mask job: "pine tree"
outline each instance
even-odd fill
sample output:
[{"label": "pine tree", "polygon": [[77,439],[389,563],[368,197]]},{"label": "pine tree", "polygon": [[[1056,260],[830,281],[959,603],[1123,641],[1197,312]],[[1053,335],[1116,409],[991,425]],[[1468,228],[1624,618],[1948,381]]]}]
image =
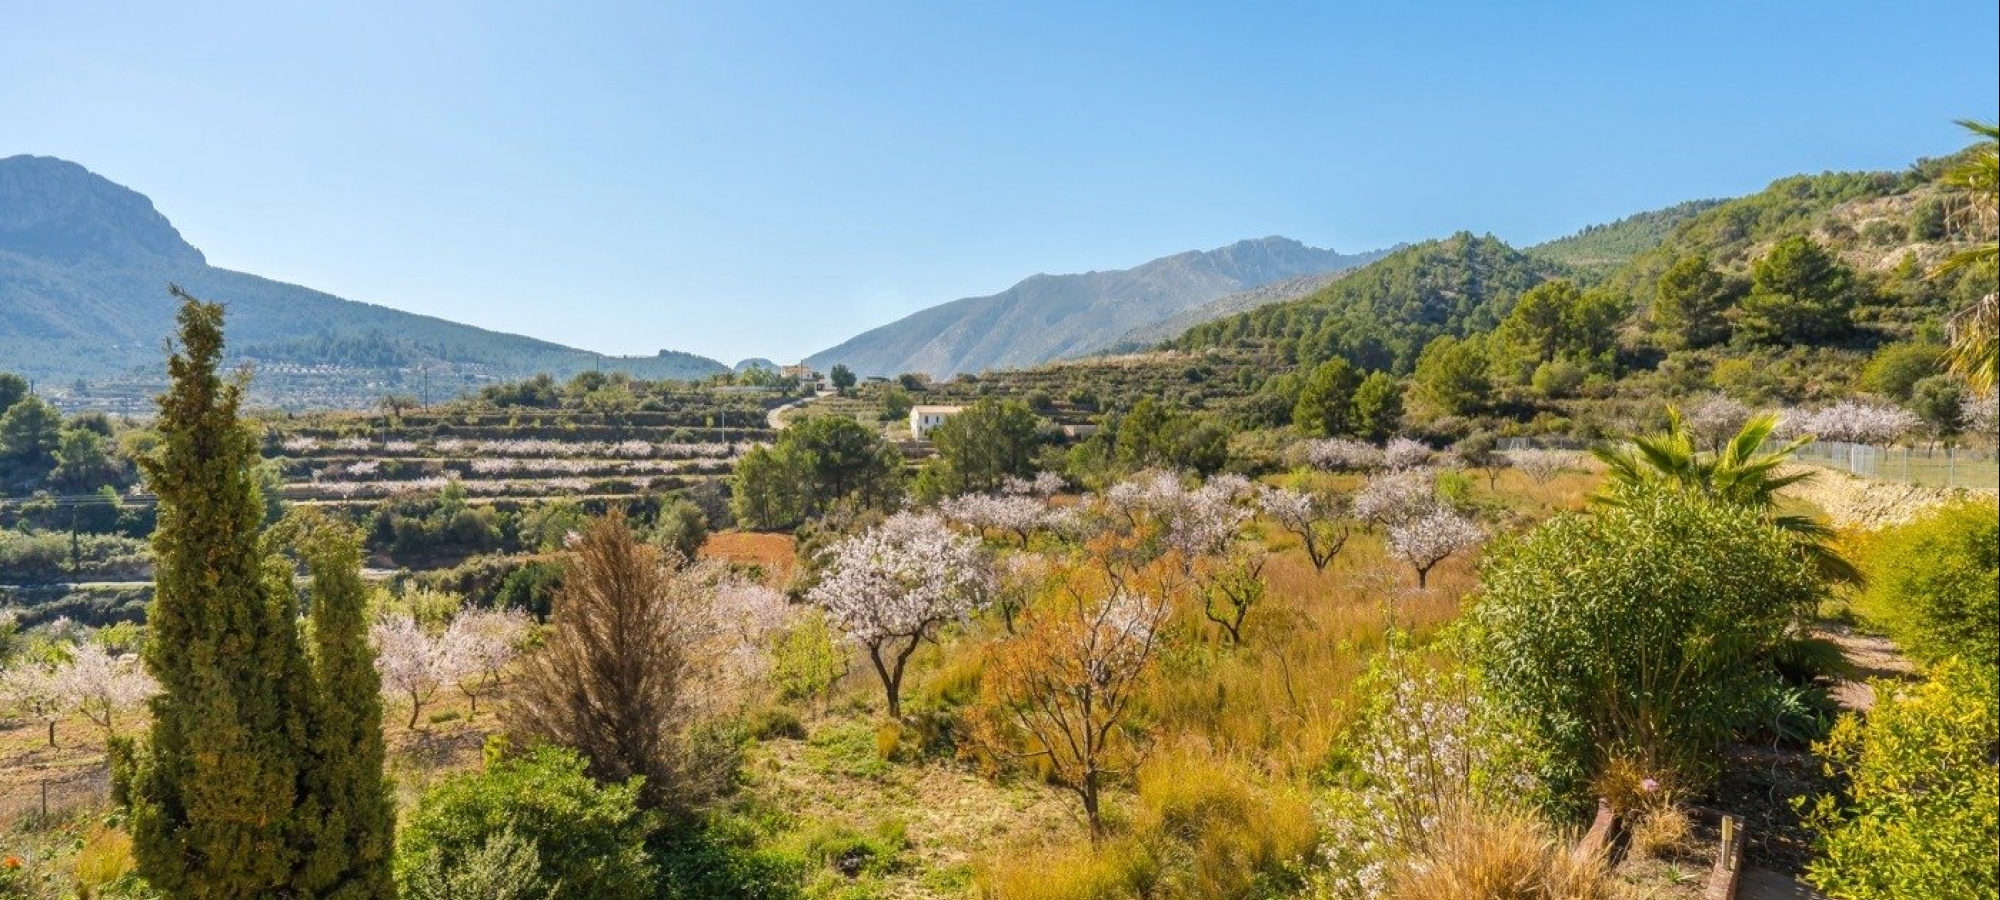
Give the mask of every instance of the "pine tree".
[{"label": "pine tree", "polygon": [[295,543],[311,575],[310,618],[313,680],[307,763],[303,773],[299,844],[302,855],[297,876],[298,896],[328,900],[389,900],[395,896],[391,870],[395,821],[394,804],[385,778],[380,681],[367,635],[365,586],[361,579],[361,537],[353,526],[306,510],[294,518],[300,529]]},{"label": "pine tree", "polygon": [[290,574],[262,545],[263,501],[253,469],[258,459],[254,437],[238,418],[242,384],[220,378],[223,307],[190,297],[177,288],[180,347],[169,359],[170,388],[159,399],[160,448],[141,463],[160,502],[155,536],[156,584],[144,662],[163,690],[152,702],[153,724],[146,749],[129,757],[119,793],[129,801],[137,868],[153,887],[174,900],[245,900],[290,896],[299,859],[296,815],[306,754],[311,679],[298,637]]}]

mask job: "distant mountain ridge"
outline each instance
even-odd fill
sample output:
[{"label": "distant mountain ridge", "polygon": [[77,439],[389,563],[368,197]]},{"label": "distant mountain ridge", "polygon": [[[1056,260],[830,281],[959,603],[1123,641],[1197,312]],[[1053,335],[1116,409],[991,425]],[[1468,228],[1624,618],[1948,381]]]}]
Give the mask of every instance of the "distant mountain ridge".
[{"label": "distant mountain ridge", "polygon": [[[50,157],[17,156],[0,159],[0,311],[0,366],[48,383],[147,377],[163,370],[163,340],[171,333],[176,305],[166,290],[173,282],[199,297],[228,304],[229,355],[272,372],[295,372],[286,390],[297,391],[317,373],[327,400],[417,388],[411,368],[421,368],[423,384],[449,390],[497,378],[520,377],[544,371],[563,376],[587,369],[623,370],[645,377],[696,378],[729,370],[721,362],[672,350],[648,357],[614,357],[365,303],[213,266],[143,194],[108,180],[75,163]],[[313,405],[352,405],[345,401]]]},{"label": "distant mountain ridge", "polygon": [[998,294],[967,298],[928,308],[808,357],[804,362],[822,370],[842,362],[861,374],[884,375],[918,372],[941,377],[996,368],[1021,367],[1100,352],[1117,346],[1136,330],[1159,323],[1223,297],[1285,280],[1346,270],[1378,257],[1375,253],[1349,255],[1308,246],[1286,237],[1265,237],[1207,251],[1189,251],[1154,260],[1130,269],[1063,275],[1035,275]]}]

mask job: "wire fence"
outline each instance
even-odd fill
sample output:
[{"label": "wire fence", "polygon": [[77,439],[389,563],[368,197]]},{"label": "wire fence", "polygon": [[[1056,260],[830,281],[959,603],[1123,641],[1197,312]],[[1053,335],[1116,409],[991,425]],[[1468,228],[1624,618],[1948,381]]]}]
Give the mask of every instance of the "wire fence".
[{"label": "wire fence", "polygon": [[2000,462],[1994,451],[1951,447],[1884,447],[1833,441],[1816,441],[1801,449],[1795,456],[1799,461],[1882,481],[1987,491],[2000,491]]},{"label": "wire fence", "polygon": [[[1836,441],[1815,441],[1800,449],[1793,457],[1800,463],[1851,473],[1858,476],[1880,481],[1992,492],[2000,492],[2000,457],[1992,450],[1937,446],[1925,447],[1888,447]],[[1499,449],[1509,451],[1538,449],[1580,452],[1588,445],[1567,437],[1542,437],[1538,438],[1508,438],[1500,440]]]},{"label": "wire fence", "polygon": [[41,773],[9,785],[0,786],[0,832],[24,825],[63,820],[103,809],[110,800],[110,772],[101,766],[87,769]]}]

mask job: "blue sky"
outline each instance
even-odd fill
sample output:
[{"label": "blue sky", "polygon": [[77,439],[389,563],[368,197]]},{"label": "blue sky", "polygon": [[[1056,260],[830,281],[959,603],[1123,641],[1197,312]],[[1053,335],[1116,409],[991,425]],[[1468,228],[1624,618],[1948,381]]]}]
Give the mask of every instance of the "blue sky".
[{"label": "blue sky", "polygon": [[1796,171],[1895,167],[1963,145],[1952,118],[1995,116],[2000,12],[1984,2],[1486,3],[892,3],[642,2],[18,3],[0,28],[0,152],[64,156],[147,194],[214,263],[366,300],[613,353],[684,349],[731,361],[751,354],[791,360],[929,304],[1001,290],[1027,274],[1121,268],[1164,254],[1276,233],[1351,252],[1474,229],[1523,245],[1685,198],[1742,194]]}]

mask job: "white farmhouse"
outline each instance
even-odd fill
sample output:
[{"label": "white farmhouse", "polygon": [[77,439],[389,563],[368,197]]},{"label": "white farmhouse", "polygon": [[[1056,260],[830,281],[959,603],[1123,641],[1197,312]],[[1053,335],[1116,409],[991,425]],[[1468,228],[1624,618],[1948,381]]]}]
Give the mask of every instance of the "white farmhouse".
[{"label": "white farmhouse", "polygon": [[934,429],[948,418],[962,410],[961,406],[931,405],[918,405],[911,408],[909,416],[910,430],[913,438],[919,440],[925,439],[930,431]]}]

